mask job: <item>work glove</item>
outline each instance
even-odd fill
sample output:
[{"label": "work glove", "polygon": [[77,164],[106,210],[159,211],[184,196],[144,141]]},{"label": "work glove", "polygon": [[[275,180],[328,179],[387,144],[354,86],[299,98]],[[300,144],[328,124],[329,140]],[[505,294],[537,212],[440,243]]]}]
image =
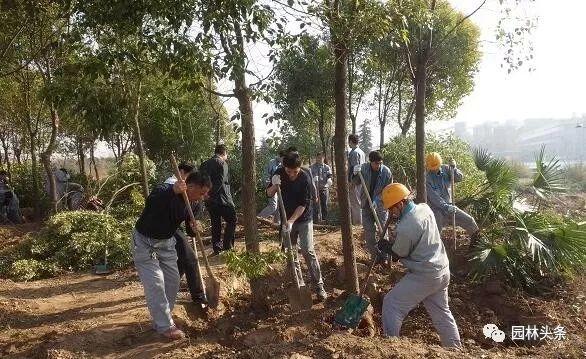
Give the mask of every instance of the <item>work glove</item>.
[{"label": "work glove", "polygon": [[456,206],[449,204],[447,206],[447,210],[449,214],[454,214],[456,211]]},{"label": "work glove", "polygon": [[356,175],[361,171],[361,165],[355,165],[353,168],[353,174]]},{"label": "work glove", "polygon": [[284,233],[286,233],[290,234],[292,229],[292,223],[288,221],[284,223],[283,222],[282,229]]},{"label": "work glove", "polygon": [[332,179],[330,178],[328,178],[326,182],[326,187],[328,187],[332,185],[333,183]]},{"label": "work glove", "polygon": [[377,247],[382,253],[390,255],[391,253],[392,255],[392,243],[389,241],[385,239],[382,239],[377,242]]},{"label": "work glove", "polygon": [[314,176],[313,179],[313,181],[317,183],[318,181],[319,183],[319,176]]},{"label": "work glove", "polygon": [[271,181],[272,185],[281,185],[281,180],[280,175],[276,174],[274,176],[273,174]]},{"label": "work glove", "polygon": [[456,166],[456,162],[453,158],[449,160],[449,165],[451,168],[455,168]]}]

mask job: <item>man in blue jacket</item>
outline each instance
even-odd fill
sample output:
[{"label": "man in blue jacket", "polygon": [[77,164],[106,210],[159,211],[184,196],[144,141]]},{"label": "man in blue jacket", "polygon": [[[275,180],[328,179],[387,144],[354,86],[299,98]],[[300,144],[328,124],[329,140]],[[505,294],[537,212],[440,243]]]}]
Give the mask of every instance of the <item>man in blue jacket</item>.
[{"label": "man in blue jacket", "polygon": [[[393,182],[393,178],[390,168],[384,165],[382,155],[377,151],[373,151],[369,153],[369,162],[361,165],[356,165],[353,169],[354,176],[353,181],[357,186],[361,186],[360,182],[360,178],[357,174],[360,172],[364,179],[367,188],[376,210],[377,215],[381,224],[385,224],[387,217],[387,211],[383,208],[381,200],[381,194],[384,188],[389,184]],[[360,200],[362,211],[362,222],[367,249],[373,258],[378,258],[382,262],[387,261],[388,257],[385,253],[381,254],[376,245],[377,240],[376,237],[377,228],[373,211],[369,208],[369,204],[366,193],[362,190]]]},{"label": "man in blue jacket", "polygon": [[456,162],[452,159],[448,165],[442,164],[442,159],[439,153],[433,152],[426,156],[426,165],[427,169],[426,178],[427,200],[435,216],[435,218],[440,234],[444,226],[451,223],[453,216],[455,216],[456,225],[461,227],[467,231],[471,238],[470,246],[473,246],[478,239],[479,235],[479,228],[474,218],[456,206],[451,200],[451,177],[453,172],[455,183],[463,181],[463,174],[456,166]]},{"label": "man in blue jacket", "polygon": [[152,320],[154,329],[165,337],[173,340],[184,338],[184,333],[175,326],[171,315],[179,288],[180,279],[177,263],[177,255],[174,235],[181,223],[186,222],[187,235],[193,235],[193,231],[197,229],[198,224],[191,222],[182,194],[185,190],[192,205],[202,200],[211,187],[211,182],[208,176],[199,172],[190,172],[185,180],[179,179],[173,184],[163,184],[156,186],[147,198],[141,215],[135,225],[133,233],[133,259],[140,279],[143,285],[147,304]]}]

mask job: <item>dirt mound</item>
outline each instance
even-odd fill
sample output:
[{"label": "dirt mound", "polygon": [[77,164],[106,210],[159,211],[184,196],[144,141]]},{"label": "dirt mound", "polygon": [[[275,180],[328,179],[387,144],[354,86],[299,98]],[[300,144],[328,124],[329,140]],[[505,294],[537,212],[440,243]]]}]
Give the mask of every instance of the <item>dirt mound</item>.
[{"label": "dirt mound", "polygon": [[[101,277],[90,275],[71,275],[29,283],[0,280],[0,354],[10,358],[126,358],[130,357],[185,358],[364,358],[464,358],[525,356],[530,357],[557,357],[561,352],[566,357],[583,358],[585,350],[585,280],[582,276],[569,286],[561,284],[551,286],[550,292],[539,297],[529,297],[507,288],[499,282],[486,285],[472,285],[468,279],[455,278],[450,287],[450,303],[464,343],[464,351],[456,352],[440,348],[438,337],[425,310],[419,306],[405,320],[400,339],[381,338],[380,307],[384,294],[403,276],[403,269],[396,265],[391,268],[376,268],[369,291],[373,305],[372,323],[352,333],[335,329],[331,319],[347,297],[339,277],[342,266],[340,233],[316,232],[316,244],[327,289],[332,296],[324,303],[315,303],[310,311],[291,314],[284,291],[283,267],[275,268],[265,284],[271,310],[258,312],[251,309],[248,283],[228,273],[220,258],[214,257],[211,264],[227,286],[221,310],[205,312],[192,305],[186,292],[181,292],[174,313],[177,324],[184,329],[188,337],[180,342],[168,342],[152,332],[141,286],[133,269]],[[499,344],[483,337],[482,326],[491,322],[506,332],[515,324],[562,325],[566,327],[568,335],[565,341],[506,342]],[[360,237],[356,235],[357,255],[362,275],[369,260]],[[455,257],[456,266],[465,265],[465,242]],[[263,248],[278,248],[277,242],[264,241]]]}]

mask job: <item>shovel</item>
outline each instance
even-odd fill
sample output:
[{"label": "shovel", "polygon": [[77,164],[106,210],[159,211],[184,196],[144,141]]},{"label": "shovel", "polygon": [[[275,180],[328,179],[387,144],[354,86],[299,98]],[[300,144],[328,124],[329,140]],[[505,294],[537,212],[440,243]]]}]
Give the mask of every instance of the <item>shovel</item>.
[{"label": "shovel", "polygon": [[[209,308],[216,308],[219,304],[220,288],[220,284],[211,269],[199,232],[195,229],[195,238],[202,254],[202,255],[206,269],[207,275],[205,282],[205,291],[208,301]],[[195,224],[195,217],[186,192],[184,191],[182,195],[189,214],[190,220]],[[171,155],[172,166],[177,179],[182,179],[178,167],[175,157]]]},{"label": "shovel", "polygon": [[[357,328],[370,303],[369,298],[364,295],[373,269],[379,258],[378,255],[370,264],[363,284],[358,294],[352,294],[348,297],[343,306],[336,314],[334,318],[334,322],[342,327],[354,329]],[[392,220],[390,216],[386,221],[385,226],[381,232],[381,238],[384,238],[384,233],[388,228]]]},{"label": "shovel", "polygon": [[[291,310],[295,312],[303,310],[311,309],[313,302],[311,293],[306,286],[300,286],[295,264],[297,262],[296,258],[297,254],[296,248],[292,248],[290,233],[281,229],[282,242],[287,250],[288,265],[291,269],[292,279],[293,277],[294,286],[287,289],[286,291]],[[278,202],[281,214],[281,223],[286,223],[286,213],[282,197],[280,185],[277,185]]]},{"label": "shovel", "polygon": [[108,250],[106,247],[104,257],[104,263],[102,264],[96,264],[94,267],[94,274],[99,275],[105,275],[111,273],[111,271],[108,265],[108,261],[107,258],[108,254]]}]

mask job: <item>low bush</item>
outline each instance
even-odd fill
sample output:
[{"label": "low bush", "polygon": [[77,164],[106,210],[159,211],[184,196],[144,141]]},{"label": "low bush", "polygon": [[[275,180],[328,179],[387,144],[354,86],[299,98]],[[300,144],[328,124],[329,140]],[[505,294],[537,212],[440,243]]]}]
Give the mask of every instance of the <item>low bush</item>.
[{"label": "low bush", "polygon": [[130,216],[120,222],[110,214],[87,211],[73,211],[56,214],[47,221],[46,226],[40,232],[16,246],[0,253],[0,270],[3,275],[18,280],[30,280],[42,278],[53,275],[61,271],[77,271],[88,270],[95,264],[102,263],[107,249],[109,266],[115,269],[126,267],[131,263],[132,258],[129,238],[135,219]]}]

